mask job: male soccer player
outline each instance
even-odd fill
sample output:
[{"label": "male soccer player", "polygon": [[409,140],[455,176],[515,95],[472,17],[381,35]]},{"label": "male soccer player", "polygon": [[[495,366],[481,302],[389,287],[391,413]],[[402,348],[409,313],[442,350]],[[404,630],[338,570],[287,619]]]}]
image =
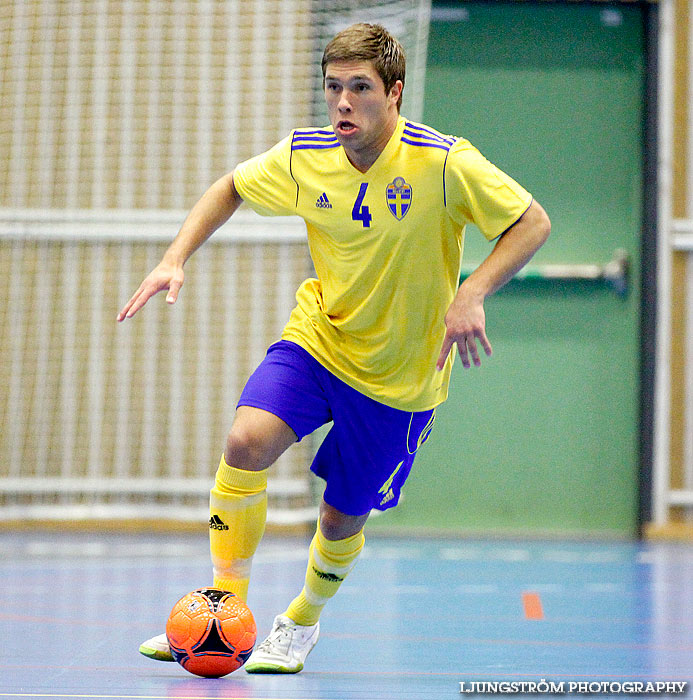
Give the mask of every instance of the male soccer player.
[{"label": "male soccer player", "polygon": [[[244,387],[211,493],[210,545],[215,585],[246,598],[252,558],[265,529],[267,468],[293,443],[329,421],[334,421],[310,468],[326,481],[303,590],[276,619],[269,635],[244,666],[249,673],[292,673],[300,671],[318,638],[320,613],[352,568],[364,544],[363,528],[371,510],[395,507],[416,453],[432,429],[435,407],[446,399],[455,343],[465,368],[481,364],[477,341],[488,356],[492,350],[485,331],[484,300],[524,266],[549,235],[550,223],[542,207],[517,183],[493,166],[467,141],[406,120],[399,112],[405,77],[405,58],[400,44],[380,25],[356,24],[339,33],[326,47],[321,64],[331,127],[297,129],[270,150],[243,163],[212,185],[192,210],[165,255],[118,315],[119,322],[135,314],[154,294],[166,288],[168,303],[176,302],[183,280],[183,266],[192,253],[245,202],[262,215],[300,215],[306,222],[308,242],[318,278],[306,280],[297,291],[297,303],[283,332]],[[464,226],[472,221],[495,246],[483,263],[458,287]],[[160,660],[172,660],[165,634],[143,643],[141,653]]]}]

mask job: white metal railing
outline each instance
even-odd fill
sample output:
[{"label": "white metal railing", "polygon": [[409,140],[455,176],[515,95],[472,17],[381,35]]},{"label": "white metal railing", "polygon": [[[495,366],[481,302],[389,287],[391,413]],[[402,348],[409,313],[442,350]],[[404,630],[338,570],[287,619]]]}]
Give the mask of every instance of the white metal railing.
[{"label": "white metal railing", "polygon": [[[169,243],[188,212],[183,210],[58,209],[26,209],[0,208],[0,239],[81,241],[90,243],[131,240],[148,243]],[[253,243],[305,242],[305,225],[299,217],[284,217],[274,220],[259,216],[247,209],[241,209],[234,217],[217,231],[209,241],[216,242]]]},{"label": "white metal railing", "polygon": [[[560,263],[532,264],[525,267],[516,274],[514,279],[520,281],[524,280],[531,281],[586,282],[602,283],[619,295],[623,296],[628,292],[630,272],[630,261],[627,252],[622,249],[616,249],[613,254],[612,259],[606,263]],[[461,271],[461,279],[469,276],[475,269],[476,265],[464,265]]]}]

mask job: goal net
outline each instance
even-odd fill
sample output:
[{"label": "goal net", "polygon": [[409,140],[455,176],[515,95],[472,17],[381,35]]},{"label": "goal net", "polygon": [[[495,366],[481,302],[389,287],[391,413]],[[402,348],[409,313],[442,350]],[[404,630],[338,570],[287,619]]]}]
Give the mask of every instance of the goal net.
[{"label": "goal net", "polygon": [[[173,238],[188,209],[209,185],[239,162],[270,147],[295,127],[325,124],[319,62],[324,45],[335,32],[354,21],[379,21],[399,37],[407,50],[408,70],[403,113],[414,120],[421,115],[430,2],[416,0],[319,2],[307,0],[18,0],[2,3],[0,15],[5,39],[0,50],[0,164],[0,293],[5,302],[0,311],[0,519],[153,518],[196,521],[205,518],[209,488],[243,383],[286,323],[298,284],[311,273],[302,221],[262,219],[243,209],[196,254],[186,267],[186,286],[174,308],[153,299],[144,312],[124,324],[115,324],[115,315]],[[315,487],[306,470],[314,449],[308,440],[293,446],[271,471],[269,523],[301,523],[315,517]]]}]

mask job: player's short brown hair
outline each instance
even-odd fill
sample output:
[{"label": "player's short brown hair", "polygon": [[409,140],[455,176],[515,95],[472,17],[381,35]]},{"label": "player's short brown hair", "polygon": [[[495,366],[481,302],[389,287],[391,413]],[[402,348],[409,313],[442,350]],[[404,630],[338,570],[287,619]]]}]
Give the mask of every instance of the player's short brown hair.
[{"label": "player's short brown hair", "polygon": [[[382,80],[387,95],[398,79],[404,86],[405,78],[406,64],[404,51],[400,43],[380,24],[357,23],[341,31],[329,42],[324,51],[322,59],[323,83],[326,72],[327,63],[343,61],[370,61]],[[402,99],[401,94],[397,106],[399,111]]]}]

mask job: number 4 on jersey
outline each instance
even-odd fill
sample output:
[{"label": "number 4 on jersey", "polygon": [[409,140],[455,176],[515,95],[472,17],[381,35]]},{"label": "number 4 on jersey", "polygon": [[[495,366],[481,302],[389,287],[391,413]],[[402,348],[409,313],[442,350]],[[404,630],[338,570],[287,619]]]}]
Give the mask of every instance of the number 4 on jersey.
[{"label": "number 4 on jersey", "polygon": [[362,204],[368,187],[368,183],[361,183],[358,195],[355,201],[352,211],[352,220],[358,221],[362,222],[363,227],[369,227],[372,220],[372,217],[369,210],[369,207]]}]

